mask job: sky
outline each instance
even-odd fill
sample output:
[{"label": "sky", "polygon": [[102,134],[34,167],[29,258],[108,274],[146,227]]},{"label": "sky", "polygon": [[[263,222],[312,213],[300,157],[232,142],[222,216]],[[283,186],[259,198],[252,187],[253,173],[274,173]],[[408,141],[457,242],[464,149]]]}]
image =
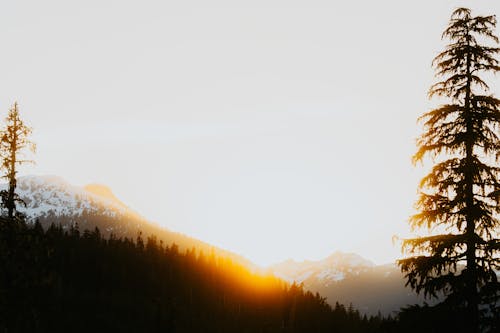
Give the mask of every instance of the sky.
[{"label": "sky", "polygon": [[[0,1],[0,114],[5,114],[16,100],[23,117],[34,129],[32,138],[37,144],[36,165],[23,168],[22,174],[55,174],[78,186],[97,182],[109,186],[121,200],[147,218],[171,230],[187,234],[242,255],[263,266],[291,258],[298,260],[319,260],[336,251],[353,252],[382,265],[401,257],[400,246],[392,239],[411,235],[407,222],[417,196],[417,184],[426,168],[411,165],[416,139],[421,130],[415,119],[439,103],[427,99],[427,90],[435,80],[430,61],[446,44],[440,38],[454,7],[469,6],[476,15],[500,14],[500,0],[436,1],[360,0],[356,1],[296,0],[209,1],[101,0],[72,1],[62,0]],[[493,95],[500,96],[499,76],[490,80]]]}]

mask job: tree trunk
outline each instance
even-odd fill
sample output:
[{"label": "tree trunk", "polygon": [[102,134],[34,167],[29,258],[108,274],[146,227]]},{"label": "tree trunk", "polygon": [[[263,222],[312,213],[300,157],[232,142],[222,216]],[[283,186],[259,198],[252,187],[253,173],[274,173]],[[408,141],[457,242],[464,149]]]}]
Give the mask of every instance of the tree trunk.
[{"label": "tree trunk", "polygon": [[474,137],[471,111],[471,73],[470,56],[467,54],[467,81],[465,101],[466,134],[466,154],[465,159],[466,167],[465,171],[466,201],[466,231],[465,229],[467,251],[466,249],[466,293],[465,298],[467,303],[468,321],[469,325],[468,332],[475,333],[479,333],[479,322],[477,281],[476,258],[475,220],[474,213],[474,191],[473,187],[474,183],[473,170]]},{"label": "tree trunk", "polygon": [[[9,188],[7,201],[8,215],[9,218],[14,218],[15,202],[16,174],[15,165],[16,167],[16,163],[17,141],[18,139],[17,134],[18,126],[16,117],[14,119],[13,128],[11,141],[10,160],[9,173],[8,171],[9,179]],[[14,106],[17,107],[17,105]]]}]

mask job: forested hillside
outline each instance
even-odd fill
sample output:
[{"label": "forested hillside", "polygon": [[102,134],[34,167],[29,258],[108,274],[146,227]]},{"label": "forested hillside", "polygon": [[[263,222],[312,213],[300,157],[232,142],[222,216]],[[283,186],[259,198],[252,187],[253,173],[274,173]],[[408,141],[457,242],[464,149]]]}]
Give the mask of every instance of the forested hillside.
[{"label": "forested hillside", "polygon": [[[118,238],[130,238],[135,239],[140,232],[144,238],[155,235],[157,239],[169,244],[174,243],[178,245],[180,252],[193,248],[207,253],[213,251],[218,255],[229,257],[238,262],[249,266],[253,265],[250,261],[229,251],[224,250],[202,241],[168,229],[148,220],[129,207],[113,194],[111,190],[104,185],[94,184],[83,187],[76,186],[67,182],[63,178],[55,176],[37,176],[32,175],[17,178],[16,194],[26,205],[18,204],[16,210],[25,215],[28,223],[34,223],[37,219],[45,230],[52,224],[60,225],[63,230],[68,230],[72,227],[78,225],[81,230],[93,230],[98,227],[102,236],[107,239],[112,233]],[[0,184],[0,191],[8,188],[7,184]]]},{"label": "forested hillside", "polygon": [[38,222],[32,228],[21,221],[2,219],[0,237],[0,329],[4,332],[244,332],[384,332],[391,323],[380,318],[363,319],[355,309],[338,305],[332,309],[321,296],[306,292],[300,286],[287,284],[272,276],[262,276],[228,259],[211,254],[192,251],[181,252],[176,245],[166,245],[152,237],[146,239],[104,239],[98,230],[81,232],[76,228],[66,231],[53,225],[45,231]]}]

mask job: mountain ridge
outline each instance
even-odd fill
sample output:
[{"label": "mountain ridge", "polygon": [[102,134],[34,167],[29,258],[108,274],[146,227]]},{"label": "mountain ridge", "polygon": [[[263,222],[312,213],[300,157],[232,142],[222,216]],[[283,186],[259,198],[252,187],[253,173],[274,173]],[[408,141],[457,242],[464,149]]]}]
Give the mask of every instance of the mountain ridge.
[{"label": "mountain ridge", "polygon": [[[28,222],[39,221],[44,228],[48,228],[51,224],[60,225],[63,230],[68,230],[77,226],[81,231],[98,229],[104,237],[127,238],[132,239],[153,237],[169,246],[175,244],[181,251],[194,250],[208,254],[212,253],[229,258],[255,269],[255,265],[242,256],[181,233],[173,231],[148,220],[128,206],[115,196],[110,188],[105,185],[95,183],[84,186],[74,186],[59,176],[49,175],[29,175],[18,178],[16,192],[27,206],[18,205],[19,212],[25,214]],[[0,184],[0,190],[7,188],[7,184]]]}]

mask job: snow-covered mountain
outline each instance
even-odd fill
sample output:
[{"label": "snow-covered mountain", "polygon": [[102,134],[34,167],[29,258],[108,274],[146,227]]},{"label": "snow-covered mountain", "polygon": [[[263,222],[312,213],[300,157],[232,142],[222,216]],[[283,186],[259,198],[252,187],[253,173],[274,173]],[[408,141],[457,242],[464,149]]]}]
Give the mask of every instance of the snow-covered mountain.
[{"label": "snow-covered mountain", "polygon": [[311,261],[307,260],[302,262],[297,262],[291,259],[281,263],[271,266],[271,269],[275,275],[289,282],[304,283],[311,280],[320,281],[326,286],[333,282],[342,280],[348,275],[358,274],[372,268],[374,264],[358,255],[353,253],[336,252],[323,260],[315,261]]},{"label": "snow-covered mountain", "polygon": [[[159,241],[168,246],[176,244],[180,250],[193,249],[230,258],[245,265],[252,267],[251,263],[244,258],[228,251],[213,246],[197,239],[167,229],[146,219],[118,199],[107,186],[96,184],[92,184],[82,187],[72,185],[59,176],[26,176],[18,178],[16,192],[26,204],[25,208],[19,203],[17,209],[26,215],[28,222],[39,221],[44,228],[48,228],[52,224],[59,225],[65,230],[77,226],[81,232],[85,230],[93,230],[97,227],[104,237],[112,236],[119,238],[127,237],[135,240],[140,234],[143,239],[153,236]],[[6,184],[0,184],[0,190],[8,188]]]},{"label": "snow-covered mountain", "polygon": [[[18,178],[16,192],[23,200],[26,204],[26,208],[19,204],[18,210],[26,214],[29,219],[44,218],[51,216],[81,216],[85,214],[98,213],[114,217],[123,216],[129,214],[137,214],[115,197],[110,189],[103,185],[93,184],[82,187],[75,186],[70,184],[60,177],[54,176],[27,176]],[[7,184],[0,184],[0,190],[6,189]]]},{"label": "snow-covered mountain", "polygon": [[[139,232],[149,235],[161,229],[141,216],[118,199],[107,186],[96,184],[92,184],[82,187],[72,185],[59,176],[26,176],[18,178],[16,192],[27,206],[18,203],[17,208],[20,212],[25,214],[29,222],[39,221],[45,228],[52,224],[61,225],[64,230],[77,225],[82,230],[92,230],[97,227],[106,237],[112,234],[118,237],[126,237],[135,238]],[[7,184],[0,184],[0,190],[7,188]]]},{"label": "snow-covered mountain", "polygon": [[395,264],[380,265],[378,266],[356,254],[336,252],[323,260],[298,262],[290,260],[271,266],[270,270],[277,276],[291,282],[302,283],[306,289],[320,293],[332,306],[336,302],[343,304],[351,304],[363,313],[375,315],[379,312],[386,315],[391,314],[405,306],[413,304],[422,304],[424,300],[422,296],[418,296],[409,287],[405,287],[405,281],[403,275]]}]

